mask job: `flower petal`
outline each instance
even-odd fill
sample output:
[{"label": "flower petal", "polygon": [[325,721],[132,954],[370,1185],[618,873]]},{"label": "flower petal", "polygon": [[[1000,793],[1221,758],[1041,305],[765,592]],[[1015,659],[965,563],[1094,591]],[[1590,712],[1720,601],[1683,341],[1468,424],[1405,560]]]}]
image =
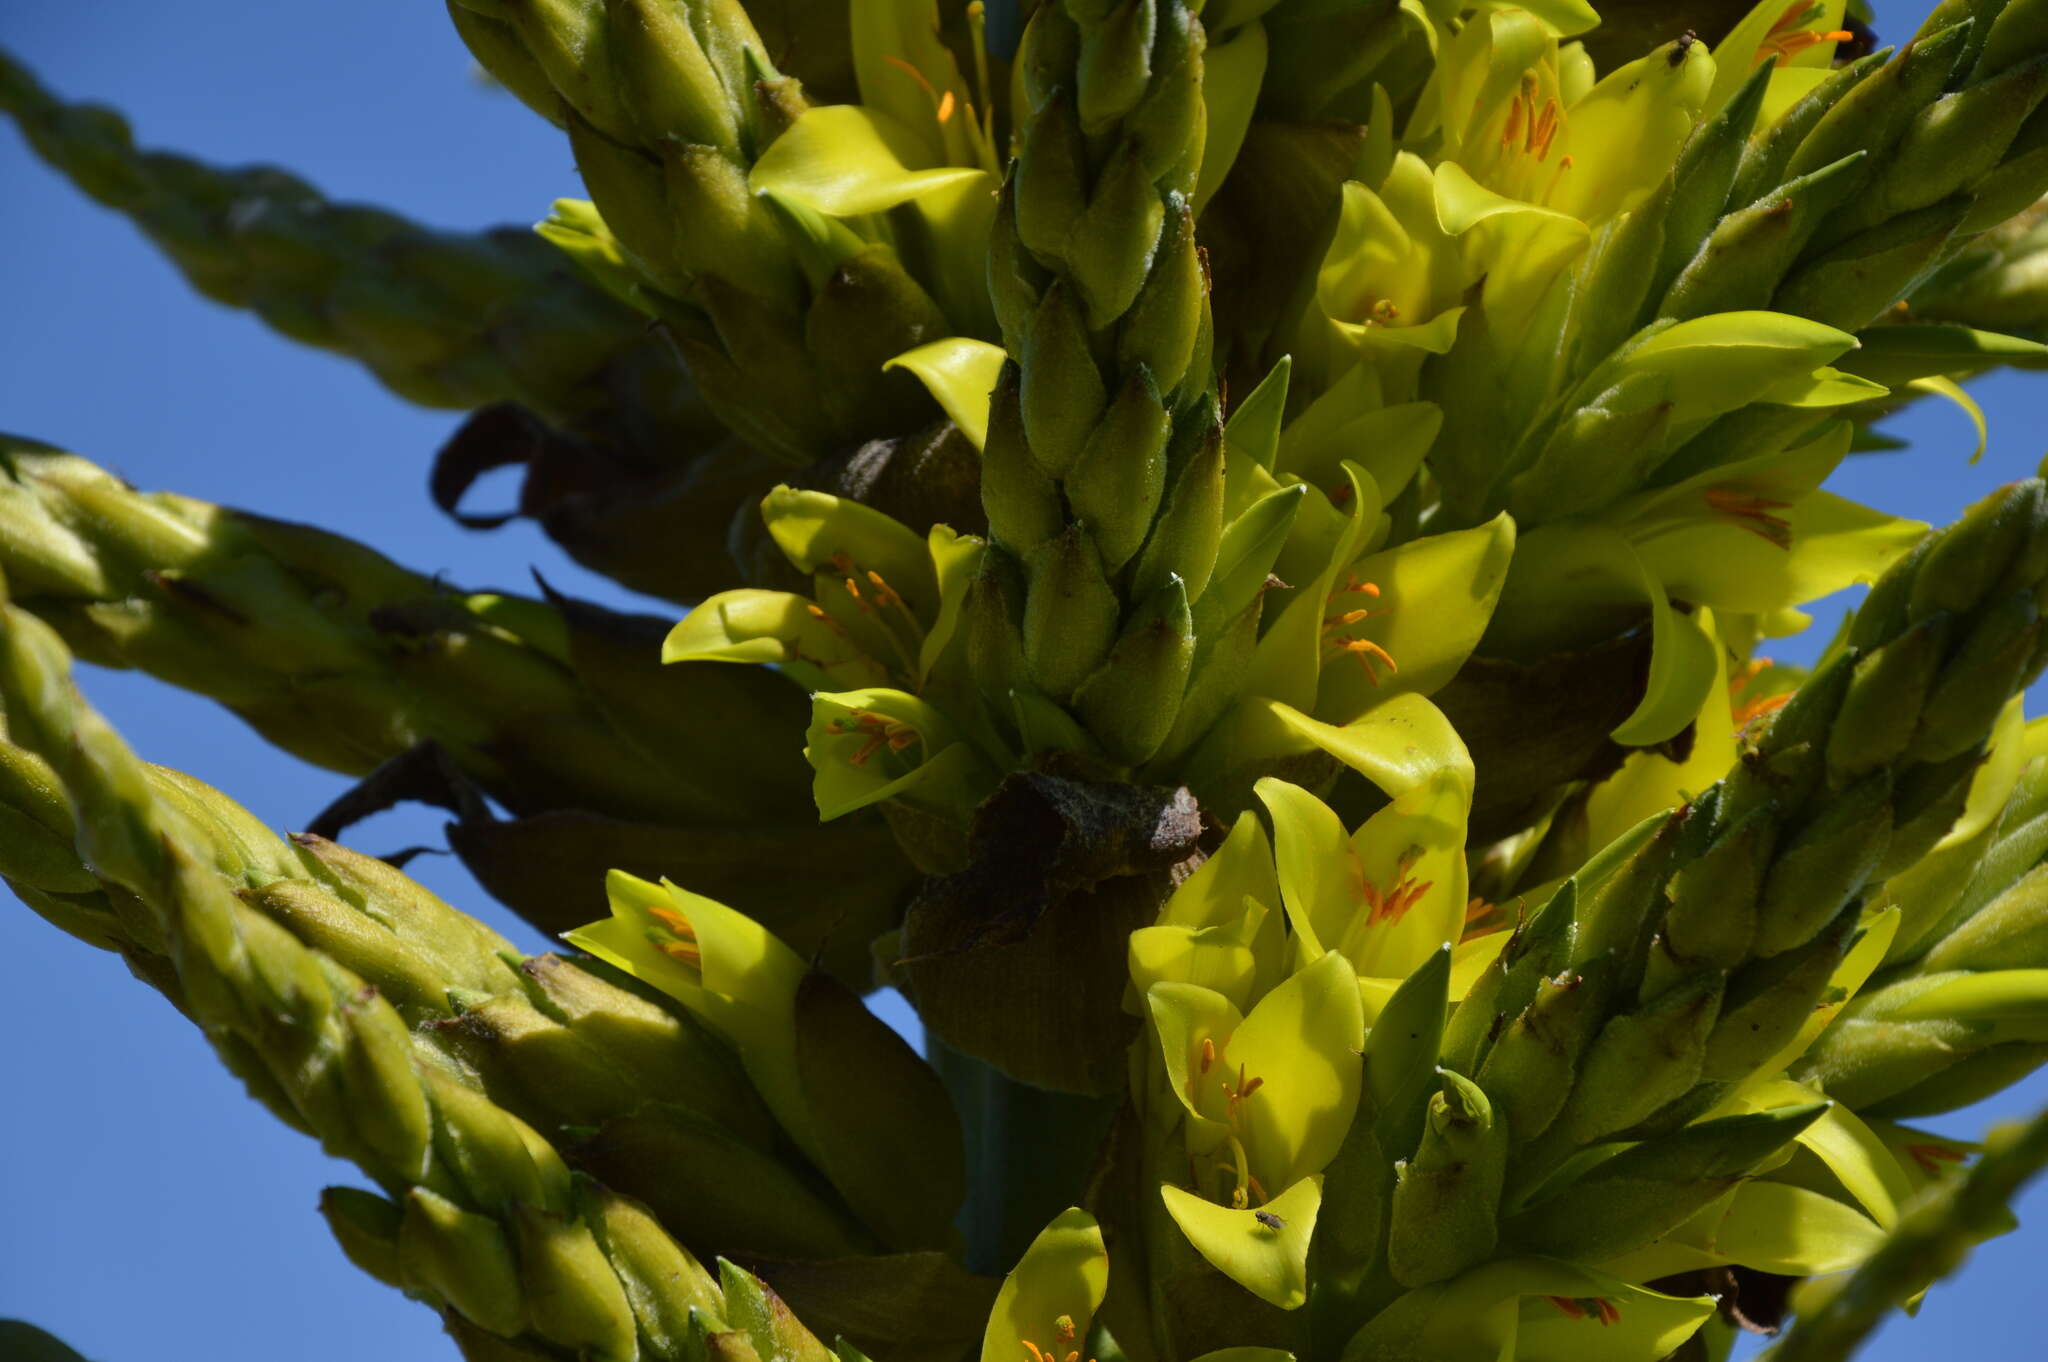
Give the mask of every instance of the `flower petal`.
[{"label": "flower petal", "polygon": [[1162,1185],[1161,1191],[1167,1211],[1194,1247],[1214,1268],[1260,1298],[1283,1309],[1296,1309],[1307,1301],[1308,1289],[1307,1257],[1320,1205],[1322,1178],[1305,1178],[1263,1207],[1237,1210],[1212,1203],[1173,1185]]}]

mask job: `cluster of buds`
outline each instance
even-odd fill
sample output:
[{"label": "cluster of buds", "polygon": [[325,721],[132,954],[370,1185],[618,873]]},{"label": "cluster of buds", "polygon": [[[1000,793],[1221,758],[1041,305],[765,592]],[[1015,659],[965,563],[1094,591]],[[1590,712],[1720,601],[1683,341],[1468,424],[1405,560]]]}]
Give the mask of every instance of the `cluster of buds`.
[{"label": "cluster of buds", "polygon": [[[483,470],[526,463],[523,507],[586,565],[692,607],[678,622],[447,587],[336,537],[126,485],[53,447],[0,438],[0,875],[49,922],[122,958],[197,1023],[258,1101],[360,1167],[376,1189],[331,1189],[321,1207],[349,1259],[435,1308],[468,1358],[689,1362],[959,1362],[1138,1362],[1715,1356],[1741,1312],[1703,1281],[1865,1274],[1800,1291],[1793,1356],[1831,1359],[1930,1279],[1901,1244],[1955,1256],[2048,1153],[2041,1127],[1974,1151],[1901,1124],[1996,1092],[2048,1060],[2048,747],[2017,699],[2048,661],[2048,489],[2015,481],[1939,532],[1824,489],[1880,415],[1995,365],[2042,366],[2048,346],[1977,327],[2044,328],[2033,277],[2048,170],[2048,3],[1945,0],[1902,48],[1872,51],[1847,0],[1674,5],[1665,30],[1623,1],[1509,0],[450,0],[455,29],[490,75],[566,135],[584,185],[529,236],[434,234],[285,177],[137,151],[116,115],[63,104],[0,58],[0,102],[47,160],[151,234],[199,287],[433,405],[480,408],[438,458],[433,487],[451,511]],[[214,790],[140,762],[70,687],[71,653],[209,694],[284,749],[365,780],[310,833],[280,838]],[[402,875],[321,835],[406,797],[450,807],[450,841],[485,886],[568,946],[528,958]],[[1871,594],[1810,673],[1770,667],[1758,646],[1807,625],[1801,606],[1858,583]],[[898,984],[927,1028],[928,1064],[861,1003]]]}]

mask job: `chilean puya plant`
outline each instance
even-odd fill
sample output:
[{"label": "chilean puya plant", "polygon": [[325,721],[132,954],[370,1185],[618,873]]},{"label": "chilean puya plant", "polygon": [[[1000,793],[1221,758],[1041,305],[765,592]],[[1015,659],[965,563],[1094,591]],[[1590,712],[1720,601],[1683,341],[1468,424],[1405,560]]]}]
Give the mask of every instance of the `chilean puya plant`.
[{"label": "chilean puya plant", "polygon": [[[1886,412],[1996,366],[2042,366],[2039,199],[2048,188],[2048,3],[1944,0],[1906,43],[1877,47],[1859,4],[1461,0],[449,0],[453,25],[490,76],[565,134],[584,188],[529,233],[446,234],[326,199],[295,177],[138,150],[118,115],[61,100],[0,56],[0,104],[50,165],[139,226],[202,292],[363,364],[403,397],[474,412],[431,465],[446,510],[490,467],[526,465],[521,508],[587,567],[690,608],[676,621],[447,586],[329,533],[134,487],[49,444],[0,438],[0,874],[36,914],[123,961],[197,1025],[258,1102],[363,1172],[320,1206],[350,1261],[431,1306],[466,1358],[1007,1362],[1724,1358],[1740,1325],[1775,1324],[1746,1286],[1793,1278],[1786,1359],[1836,1359],[1960,1260],[2048,1156],[2041,1121],[1967,1148],[1903,1124],[2001,1091],[2048,1058],[2048,742],[2019,699],[2048,661],[2048,487],[2015,480],[1941,530],[1855,504],[1824,485]],[[363,781],[308,831],[280,836],[217,791],[135,757],[72,686],[72,655],[210,695],[280,748]],[[565,945],[530,957],[384,863],[331,841],[352,818],[405,798],[450,808],[449,842],[485,887]],[[1819,598],[1860,583],[1870,592],[1811,669],[1773,667],[1761,652]],[[924,1060],[861,1004],[878,985],[900,986],[926,1028]]]}]

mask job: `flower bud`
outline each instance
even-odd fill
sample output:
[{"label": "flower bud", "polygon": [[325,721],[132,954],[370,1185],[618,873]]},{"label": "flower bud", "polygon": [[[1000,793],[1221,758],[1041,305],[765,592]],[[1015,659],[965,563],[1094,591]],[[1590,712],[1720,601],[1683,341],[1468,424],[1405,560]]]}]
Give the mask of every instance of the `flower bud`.
[{"label": "flower bud", "polygon": [[1412,1288],[1449,1277],[1491,1256],[1498,1239],[1497,1221],[1510,1132],[1497,1118],[1480,1086],[1451,1071],[1441,1072],[1441,1091],[1430,1099],[1422,1141],[1413,1159],[1398,1165],[1389,1226],[1388,1265],[1395,1280]]},{"label": "flower bud", "polygon": [[1134,766],[1150,758],[1171,731],[1187,686],[1195,641],[1185,590],[1178,578],[1169,578],[1167,585],[1142,604],[1103,664],[1075,694],[1074,708],[1105,751],[1120,762]]},{"label": "flower bud", "polygon": [[1090,532],[1106,573],[1113,577],[1146,541],[1164,488],[1171,421],[1149,374],[1143,368],[1131,371],[1090,435],[1064,481],[1071,512]]},{"label": "flower bud", "polygon": [[1020,389],[1022,417],[1031,451],[1045,471],[1056,478],[1064,477],[1102,416],[1109,399],[1105,382],[1092,354],[1091,343],[1070,284],[1057,280],[1047,291],[1034,315],[1022,354]]},{"label": "flower bud", "polygon": [[1066,700],[1104,662],[1116,638],[1119,603],[1084,526],[1074,522],[1062,534],[1041,544],[1026,557],[1026,590],[1022,629],[1024,656],[1035,687],[1057,700]]}]

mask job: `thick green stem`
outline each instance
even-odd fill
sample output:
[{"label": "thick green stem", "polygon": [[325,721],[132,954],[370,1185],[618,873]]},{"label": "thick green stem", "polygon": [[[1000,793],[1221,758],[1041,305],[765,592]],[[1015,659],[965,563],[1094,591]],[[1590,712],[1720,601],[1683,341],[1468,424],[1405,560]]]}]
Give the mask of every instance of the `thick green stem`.
[{"label": "thick green stem", "polygon": [[1054,1092],[1017,1082],[990,1065],[953,1049],[934,1035],[927,1039],[927,1057],[944,1081],[962,1120],[968,1160],[968,1193],[960,1218],[970,1271],[1000,1275],[1012,1267],[1035,1235],[1059,1212],[1074,1204],[1087,1184],[1122,1097],[1090,1097]]}]

